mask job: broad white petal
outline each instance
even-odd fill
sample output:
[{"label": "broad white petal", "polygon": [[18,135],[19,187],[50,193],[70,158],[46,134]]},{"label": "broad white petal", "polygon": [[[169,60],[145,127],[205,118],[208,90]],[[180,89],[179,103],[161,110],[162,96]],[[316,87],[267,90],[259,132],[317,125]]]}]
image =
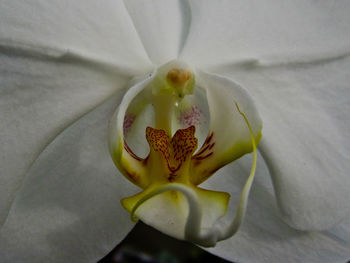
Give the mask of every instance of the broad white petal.
[{"label": "broad white petal", "polygon": [[218,75],[198,71],[196,75],[197,85],[206,90],[210,117],[208,137],[202,146],[192,158],[192,169],[194,173],[192,176],[192,183],[199,184],[205,180],[221,167],[237,159],[243,155],[252,151],[251,139],[248,127],[244,119],[238,110],[236,104],[246,116],[252,128],[257,143],[261,138],[262,123],[260,117],[253,101],[247,91],[236,83],[229,79]]},{"label": "broad white petal", "polygon": [[264,131],[260,147],[264,157],[270,169],[279,205],[284,219],[293,227],[303,230],[317,230],[328,229],[350,215],[350,146],[349,142],[350,132],[349,122],[350,118],[350,88],[349,84],[350,58],[346,57],[338,60],[319,63],[283,66],[279,67],[254,67],[229,69],[225,74],[239,81],[244,86],[249,88],[263,119]]},{"label": "broad white petal", "polygon": [[[273,189],[268,170],[261,157],[259,155],[256,177],[250,195],[246,216],[242,226],[236,235],[229,239],[217,243],[216,247],[208,249],[211,253],[235,262],[248,262],[277,263],[284,262],[288,263],[311,262],[330,263],[328,262],[343,263],[350,259],[350,222],[345,222],[337,227],[326,232],[304,232],[292,229],[281,220],[275,200]],[[242,174],[249,174],[251,162],[251,156],[246,156],[231,165],[226,167],[219,171],[217,175],[208,180],[204,185],[213,189],[217,189],[223,191],[228,191],[231,195],[231,203],[236,205],[239,198],[240,190],[244,184],[246,179]],[[233,214],[235,206],[228,211]]]},{"label": "broad white petal", "polygon": [[83,1],[56,0],[52,1],[38,0],[31,0],[27,1],[0,1],[0,49],[16,49],[28,50],[55,57],[62,57],[81,56],[93,60],[97,60],[117,66],[122,70],[129,73],[144,72],[150,64],[149,60],[126,9],[122,1],[105,0],[96,2],[91,0]]},{"label": "broad white petal", "polygon": [[145,0],[141,1],[137,0],[127,0],[125,3],[137,31],[146,50],[149,57],[155,64],[160,65],[177,58],[180,51],[186,38],[190,21],[190,8],[186,1],[176,0],[163,0],[149,1]]},{"label": "broad white petal", "polygon": [[191,26],[187,41],[180,58],[201,67],[229,63],[259,60],[265,63],[283,62],[291,60],[305,61],[322,58],[335,57],[349,53],[350,39],[350,6],[349,1],[284,1],[274,0],[266,1],[252,0],[224,1],[196,0],[191,2]]},{"label": "broad white petal", "polygon": [[104,256],[117,244],[123,239],[133,225],[128,213],[122,207],[120,203],[121,198],[137,191],[136,187],[129,183],[116,169],[109,155],[107,142],[108,130],[108,122],[116,106],[120,103],[122,93],[119,93],[66,129],[44,150],[29,171],[12,207],[10,214],[0,233],[0,248],[1,262],[88,262],[95,263]]},{"label": "broad white petal", "polygon": [[89,64],[79,63],[70,63],[43,58],[11,54],[0,54],[0,147],[1,151],[0,166],[0,226],[4,222],[13,199],[21,183],[25,173],[32,163],[48,143],[67,126],[87,112],[98,105],[116,91],[124,86],[127,79],[118,75],[115,71]]}]

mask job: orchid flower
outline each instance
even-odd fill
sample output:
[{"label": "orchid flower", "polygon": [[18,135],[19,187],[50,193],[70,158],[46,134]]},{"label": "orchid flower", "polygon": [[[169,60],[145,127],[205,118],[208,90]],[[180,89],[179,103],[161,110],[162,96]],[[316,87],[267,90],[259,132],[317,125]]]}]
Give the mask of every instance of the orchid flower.
[{"label": "orchid flower", "polygon": [[[0,262],[96,262],[124,238],[134,225],[129,215],[140,219],[167,234],[206,246],[216,246],[205,249],[219,256],[239,262],[346,262],[350,257],[350,221],[349,134],[350,90],[349,86],[350,6],[347,1],[328,2],[236,1],[71,1],[29,1],[1,1],[0,6],[0,145],[1,149],[0,168]],[[253,150],[260,138],[261,122],[264,127],[257,154],[258,161],[244,221],[238,230],[231,224],[240,203],[245,208],[247,198],[240,202],[241,193],[250,177],[255,158],[250,155],[241,156]],[[160,178],[179,164],[174,156],[176,145],[185,141],[193,148],[180,162],[181,173]],[[160,121],[157,107],[163,110],[170,105],[168,118]],[[172,104],[160,106],[163,100],[154,101],[164,91]],[[201,218],[200,227],[191,233],[191,222]],[[165,142],[165,155],[156,150],[161,139]],[[184,78],[177,87],[171,75]],[[115,163],[121,171],[115,168],[108,149],[108,143]],[[204,159],[195,168],[196,156]],[[182,201],[174,207],[174,195]],[[211,194],[202,195],[202,189],[209,189]],[[138,186],[145,189],[140,199]],[[231,195],[227,210],[227,195]]]},{"label": "orchid flower", "polygon": [[[133,215],[139,210],[137,216],[143,221],[172,236],[206,246],[214,246],[217,241],[230,237],[238,231],[245,213],[248,197],[254,177],[256,164],[256,143],[261,137],[261,121],[252,101],[246,91],[228,79],[200,72],[194,75],[187,65],[178,61],[172,61],[160,67],[148,78],[132,87],[125,95],[111,123],[110,142],[110,151],[116,165],[129,181],[145,189],[138,194],[122,200],[123,206]],[[225,227],[215,222],[226,213],[229,194],[215,191],[211,191],[197,187],[220,168],[251,150],[255,151],[252,170],[242,193],[236,216],[230,225]],[[140,149],[140,144],[136,137],[140,129],[145,132],[150,151],[146,158],[139,157],[128,145],[128,141],[136,140]],[[202,145],[197,152],[198,140],[195,136],[196,126],[205,131],[205,123],[210,115],[209,130]],[[142,129],[148,118],[156,128],[149,127]],[[173,134],[172,126],[185,126],[179,129]],[[205,90],[209,110],[205,108]],[[240,108],[244,108],[248,118]],[[194,92],[202,87],[203,91]],[[178,118],[173,116],[178,111]],[[206,134],[202,131],[196,134]],[[196,85],[195,76],[199,83]],[[152,104],[152,108],[146,107]],[[200,229],[206,229],[205,233]]]}]

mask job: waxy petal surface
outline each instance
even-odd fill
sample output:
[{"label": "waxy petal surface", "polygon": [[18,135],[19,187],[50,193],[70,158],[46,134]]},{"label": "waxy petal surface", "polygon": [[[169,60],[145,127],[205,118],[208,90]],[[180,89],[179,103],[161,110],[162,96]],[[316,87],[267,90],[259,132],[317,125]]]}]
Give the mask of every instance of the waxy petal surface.
[{"label": "waxy petal surface", "polygon": [[[309,67],[320,62],[330,62],[335,58],[340,58],[348,52],[349,25],[348,18],[349,9],[344,3],[339,1],[335,3],[322,2],[316,3],[300,2],[293,8],[287,7],[282,9],[279,3],[274,1],[259,8],[261,3],[248,1],[240,2],[234,1],[221,2],[223,6],[215,2],[192,2],[192,16],[193,22],[189,40],[183,58],[188,58],[205,66],[221,64],[229,64],[236,61],[246,61],[239,70],[232,73],[231,69],[226,73],[231,79],[238,80],[244,86],[254,90],[250,92],[256,101],[260,95],[262,99],[258,101],[258,108],[262,110],[264,122],[270,127],[277,127],[273,124],[276,117],[276,109],[268,97],[278,91],[275,97],[282,103],[276,108],[282,112],[277,124],[291,140],[281,140],[282,135],[278,133],[278,129],[271,134],[276,135],[277,140],[270,135],[266,141],[275,141],[268,147],[263,151],[274,158],[269,160],[270,167],[278,167],[271,169],[276,185],[284,186],[279,193],[280,203],[294,213],[289,213],[285,219],[300,228],[307,228],[314,223],[320,228],[327,227],[340,220],[347,213],[348,209],[344,200],[348,200],[346,195],[344,199],[344,189],[348,189],[348,181],[344,173],[339,177],[339,173],[333,173],[333,168],[337,167],[335,172],[349,172],[348,165],[349,145],[344,140],[349,137],[348,115],[345,114],[350,111],[346,105],[350,105],[348,98],[348,74],[349,62],[327,66],[321,70],[317,68],[310,71]],[[109,218],[106,224],[87,238],[82,233],[86,233],[86,229],[90,229],[92,220],[95,224],[95,215],[88,217],[90,209],[86,209],[86,200],[80,200],[76,207],[72,206],[72,212],[65,214],[69,209],[45,211],[35,214],[39,209],[31,211],[21,211],[29,204],[33,207],[42,202],[40,191],[36,196],[35,192],[27,195],[35,198],[35,202],[30,198],[26,201],[20,193],[5,227],[2,232],[5,239],[1,239],[1,256],[5,253],[13,253],[5,258],[12,262],[18,257],[22,257],[23,261],[31,257],[38,258],[38,261],[50,261],[52,256],[57,255],[57,261],[65,262],[71,260],[73,256],[84,262],[94,262],[111,248],[111,244],[100,253],[94,254],[98,250],[95,246],[99,234],[104,234],[104,230],[109,223]],[[253,210],[248,209],[248,216],[247,227],[243,227],[241,234],[219,246],[213,251],[230,259],[238,260],[274,262],[286,261],[286,256],[292,262],[309,261],[326,262],[335,261],[343,262],[349,258],[348,224],[342,225],[333,231],[322,234],[306,234],[291,229],[283,230],[285,226],[278,219],[279,215],[275,208],[270,209],[275,198],[265,194],[253,194],[250,203]],[[2,30],[7,27],[0,27],[2,35],[11,38],[23,37],[15,40],[26,40],[39,32],[38,39],[44,39],[45,41],[37,41],[46,45],[46,41],[54,33],[47,32],[52,28],[57,28],[49,23],[47,29],[45,22],[43,29],[39,23],[35,22],[37,13],[29,5],[12,3],[3,1],[1,5],[0,12],[4,11],[5,16],[0,16],[0,21],[9,21],[11,26],[14,30]],[[44,52],[44,56],[57,57],[64,60],[68,57],[68,62],[74,62],[76,58],[80,59],[81,54],[88,55],[93,44],[79,44],[77,39],[86,39],[79,31],[65,25],[64,22],[70,19],[58,19],[57,25],[62,24],[72,31],[69,36],[60,38],[66,42],[70,42],[70,38],[74,40],[72,45],[68,47],[64,43],[50,40],[48,45],[59,42],[64,51],[58,48],[38,49]],[[301,159],[295,158],[300,152],[300,145],[310,138],[308,132],[316,129],[310,129],[310,115],[317,120],[312,124],[326,130],[326,134],[321,136],[317,133],[316,139],[310,139],[313,147],[321,144],[319,139],[326,139],[326,146],[322,146],[312,153],[312,157],[310,158],[310,149],[303,148]],[[236,183],[228,184],[226,176],[220,176],[224,174],[248,174],[248,169],[232,171],[225,168],[219,172],[219,177],[225,178],[216,185],[209,182],[208,186],[213,189],[226,186],[230,189],[232,185],[237,187],[233,192],[238,194],[243,186]],[[110,64],[111,48],[108,43],[102,43],[104,47],[101,51],[92,49],[91,56],[87,56],[86,61],[96,61],[95,56],[101,55],[103,64]],[[32,39],[29,44],[20,42],[15,45],[15,49],[11,49],[8,39],[4,39],[2,46],[3,50],[10,49],[12,53],[17,53],[17,48],[22,51],[18,54],[23,55],[22,50],[33,49],[38,54]],[[302,114],[308,113],[301,121],[303,127],[297,125],[298,130],[302,131],[296,136],[291,136],[289,132],[295,128],[295,124],[286,124],[284,123],[294,119],[296,115],[292,113],[300,109]],[[131,68],[140,62],[139,58],[147,60],[144,50],[139,52],[134,61],[134,57],[125,65],[127,73],[144,71],[144,66],[138,67],[134,72]],[[45,8],[51,4],[39,4],[45,12],[39,13],[46,18],[56,18],[51,10],[62,10],[58,4]],[[89,164],[102,157],[108,159],[107,153],[102,153],[100,140],[95,147],[91,147],[91,152],[96,152]],[[58,182],[67,190],[68,186],[62,181],[62,176],[54,177],[49,188],[59,198],[56,187]],[[283,66],[282,72],[276,68],[264,69],[255,74],[249,69],[276,62],[278,66]],[[32,239],[37,230],[50,231],[54,230],[54,241],[50,243],[46,234]],[[72,239],[82,237],[86,246],[77,248],[83,253],[76,253],[78,250],[71,250],[71,244],[78,244]],[[308,167],[313,173],[298,173],[303,165],[300,159],[312,161]],[[15,9],[21,14],[28,14],[31,19],[24,17],[22,24],[12,26],[11,21],[22,18],[16,14]],[[302,213],[311,204],[317,207],[315,214],[310,217],[308,213]],[[279,155],[280,151],[274,152],[279,143],[287,149],[288,158],[284,159],[286,152]],[[287,74],[283,65],[291,60],[298,61],[288,68],[293,70]],[[63,164],[44,169],[43,173],[53,169],[57,172],[66,162],[62,162]],[[317,165],[328,158],[333,165],[327,167],[323,163],[320,169]],[[312,100],[311,107],[304,106],[309,103],[310,95],[318,94],[316,99]],[[79,138],[80,133],[78,137],[72,136],[72,140],[66,144],[74,145]],[[86,141],[94,140],[97,134],[93,133],[86,137]],[[288,169],[288,177],[280,176],[279,172]],[[244,8],[229,9],[229,5],[238,4]],[[300,59],[312,63],[303,65],[298,69]],[[70,173],[69,167],[73,170],[80,168],[70,164],[65,173]],[[121,50],[114,54],[121,54],[123,58],[130,55]],[[297,147],[292,143],[301,138],[305,138]],[[106,176],[116,169],[109,166],[106,170]],[[278,88],[285,84],[292,89],[288,91]],[[95,14],[98,9],[94,4],[89,13]],[[130,193],[123,192],[122,196],[127,196],[137,191],[134,187]],[[56,229],[65,229],[66,224],[70,226],[67,231],[62,232],[61,236],[57,235],[62,231]],[[232,37],[231,32],[235,32],[234,39],[242,42],[231,43]],[[41,226],[42,223],[52,222],[56,226]],[[93,180],[91,184],[95,187],[99,184],[100,180]],[[62,206],[67,207],[71,200],[62,201]],[[119,205],[116,200],[122,198],[120,196],[111,198],[115,202],[115,206]],[[289,106],[288,112],[282,106],[286,102],[285,97]],[[39,187],[28,183],[30,186],[28,192]],[[105,200],[99,200],[103,210],[106,204]],[[109,9],[110,5],[105,6],[98,3],[98,7]],[[334,89],[326,89],[324,83],[331,85]],[[311,186],[311,191],[304,193],[306,186]],[[291,168],[288,160],[297,161]],[[63,219],[61,222],[51,221],[52,218]],[[305,186],[300,192],[295,190],[304,184]],[[311,91],[306,94],[303,90],[311,87]],[[83,127],[78,133],[85,132],[87,125]],[[60,150],[56,157],[60,160],[62,154]],[[314,184],[316,180],[321,175],[321,182]],[[111,179],[107,179],[106,187],[110,186]],[[120,62],[115,62],[116,68],[120,69]],[[30,34],[26,33],[26,25],[30,28]],[[132,41],[132,46],[140,46],[136,42]],[[263,115],[272,113],[271,119]],[[332,140],[337,137],[339,141],[334,144]],[[23,254],[14,255],[17,251],[23,251]],[[252,21],[254,26],[244,26]],[[112,41],[112,46],[122,46]],[[274,162],[281,160],[281,164],[277,166]],[[300,87],[294,95],[294,87]],[[82,218],[90,218],[86,224]],[[241,177],[228,177],[231,178],[245,180]],[[321,159],[317,157],[319,152],[322,152]],[[335,176],[333,180],[323,178]],[[294,123],[298,123],[300,117],[298,116]],[[265,123],[265,130],[270,132],[272,128],[267,129]],[[209,26],[202,27],[204,21]],[[317,168],[318,173],[314,173],[313,168]],[[73,185],[78,185],[76,177]],[[68,6],[75,6],[75,3],[69,3]],[[295,104],[300,98],[303,102]],[[36,244],[35,240],[39,242],[37,247],[33,248]],[[215,49],[219,52],[208,53]],[[85,156],[85,147],[81,156]],[[45,178],[41,172],[39,178]],[[288,197],[282,197],[286,191]],[[76,198],[79,199],[80,194],[76,193]],[[79,178],[79,183],[86,181]],[[72,196],[69,188],[68,197]],[[78,224],[73,224],[78,217]],[[273,29],[277,28],[279,30],[271,30],[271,23]],[[255,58],[263,58],[260,62]],[[67,78],[65,73],[61,79]],[[16,83],[21,82],[14,77]],[[74,214],[82,214],[81,218]],[[55,33],[63,32],[57,29]],[[258,36],[267,32],[270,34]],[[316,79],[318,85],[313,85]],[[335,131],[329,131],[335,126]],[[100,240],[106,240],[105,235]],[[83,189],[87,184],[82,183]],[[199,8],[193,8],[197,6],[203,5]],[[77,10],[80,8],[74,8],[70,10]],[[298,106],[293,109],[291,105]],[[237,12],[233,17],[232,12]],[[126,215],[125,220],[129,216],[123,211]],[[24,12],[27,8],[30,12]],[[102,169],[98,165],[97,170]],[[131,185],[127,181],[125,185]],[[21,191],[25,191],[26,185]],[[101,192],[105,193],[105,187]],[[325,210],[323,203],[327,205]],[[30,233],[23,236],[22,233]],[[89,196],[92,191],[88,190]],[[119,3],[112,2],[118,6]],[[38,32],[34,30],[37,26]],[[291,49],[289,43],[293,44]],[[332,77],[328,78],[330,72]],[[58,241],[62,238],[64,242]],[[116,238],[112,236],[109,240]],[[259,92],[260,87],[264,88]],[[100,118],[98,115],[93,118]],[[41,215],[45,216],[40,220]],[[282,29],[287,26],[287,30]],[[106,38],[101,41],[106,42]],[[27,115],[20,119],[25,119]],[[90,168],[85,170],[90,172]],[[57,199],[53,197],[49,200]],[[253,203],[258,203],[256,207]],[[297,204],[297,209],[293,206]],[[82,254],[83,258],[78,258]],[[273,22],[266,23],[261,21]],[[13,31],[17,34],[12,35]],[[110,113],[113,111],[111,106]],[[253,9],[249,7],[258,7]],[[54,243],[53,247],[49,245]],[[46,107],[43,112],[47,111]],[[330,152],[326,153],[325,149]],[[308,52],[308,56],[304,56]]]},{"label": "waxy petal surface", "polygon": [[35,57],[29,55],[6,52],[0,55],[0,145],[1,152],[0,165],[0,225],[2,225],[7,215],[12,201],[15,196],[15,192],[20,186],[27,170],[47,144],[55,138],[61,131],[88,111],[97,106],[117,90],[124,86],[128,80],[124,77],[119,75],[112,69],[102,68],[96,65],[80,62],[71,63],[54,59]]},{"label": "waxy petal surface", "polygon": [[129,0],[124,2],[128,11],[150,60],[157,65],[160,65],[177,58],[187,36],[190,20],[190,11],[188,1],[174,0],[162,0],[150,1],[144,0],[140,1],[136,0]]},{"label": "waxy petal surface", "polygon": [[350,7],[347,0],[334,2],[324,1],[288,1],[270,0],[266,2],[257,0],[221,1],[209,1],[196,0],[191,2],[191,25],[187,41],[180,58],[202,67],[212,67],[216,65],[250,62],[258,59],[268,63],[286,61],[318,59],[330,56],[338,56],[350,53],[350,35]]},{"label": "waxy petal surface", "polygon": [[[336,227],[326,231],[320,232],[315,232],[299,231],[291,228],[281,219],[268,169],[261,155],[258,158],[258,164],[255,179],[250,195],[246,216],[242,226],[237,234],[232,238],[217,243],[216,247],[207,249],[209,252],[234,262],[251,262],[274,263],[287,262],[285,263],[308,262],[330,263],[328,262],[342,263],[347,262],[350,258],[350,234],[349,221],[344,222]],[[210,179],[202,185],[207,188],[214,188],[222,191],[226,191],[231,194],[231,199],[230,204],[235,205],[229,208],[229,215],[233,213],[239,197],[240,191],[245,182],[246,178],[237,175],[248,174],[251,166],[251,156],[244,156],[243,158],[226,167],[219,171],[217,175],[210,178]],[[237,176],[226,177],[227,173]]]},{"label": "waxy petal surface", "polygon": [[0,1],[0,25],[0,45],[1,49],[15,48],[61,58],[82,57],[89,60],[111,64],[127,74],[138,74],[143,73],[149,69],[150,64],[149,60],[128,13],[122,1],[105,0],[101,2],[90,1],[76,1],[56,0],[52,1],[38,0],[31,0],[27,1]]},{"label": "waxy petal surface", "polygon": [[2,153],[0,160],[0,226],[4,222],[16,191],[20,186],[26,171],[44,147],[60,132],[83,114],[95,107],[112,94],[115,90],[123,88],[127,80],[125,75],[144,73],[150,69],[151,64],[126,9],[121,1],[104,1],[103,4],[90,1],[0,1],[0,81],[1,87],[0,98],[0,146]]},{"label": "waxy petal surface", "polygon": [[120,206],[120,199],[137,191],[136,187],[131,184],[120,174],[115,175],[117,171],[110,158],[106,139],[108,131],[108,121],[111,117],[122,96],[120,92],[73,124],[62,132],[42,153],[28,172],[22,187],[19,191],[13,205],[8,218],[0,233],[0,248],[1,262],[61,262],[96,262],[107,254],[119,242],[123,239],[134,224],[129,218],[129,214]]},{"label": "waxy petal surface", "polygon": [[302,64],[293,64],[276,67],[260,66],[244,68],[222,68],[219,72],[238,80],[244,87],[249,87],[252,95],[257,104],[264,122],[264,134],[259,147],[269,167],[273,181],[279,206],[283,217],[291,226],[303,230],[319,230],[328,229],[348,217],[350,212],[350,184],[349,167],[350,145],[347,139],[350,135],[349,123],[350,117],[350,95],[349,78],[350,60],[348,56],[340,59]]}]

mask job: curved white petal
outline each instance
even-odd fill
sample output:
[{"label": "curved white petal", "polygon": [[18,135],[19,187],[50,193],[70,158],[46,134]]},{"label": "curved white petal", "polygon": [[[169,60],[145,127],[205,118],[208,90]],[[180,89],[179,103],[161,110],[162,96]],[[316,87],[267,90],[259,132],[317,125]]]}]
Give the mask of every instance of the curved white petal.
[{"label": "curved white petal", "polygon": [[[147,89],[149,84],[150,84],[156,75],[157,70],[153,70],[155,71],[141,80],[140,80],[126,92],[118,108],[117,108],[110,121],[109,142],[110,153],[114,162],[120,171],[132,182],[142,187],[146,186],[148,182],[144,165],[142,163],[142,153],[146,152],[150,149],[147,147],[145,135],[146,131],[144,127],[148,124],[147,119],[152,124],[152,120],[147,116],[149,111],[146,105],[150,104],[149,96],[150,89]],[[130,146],[134,146],[136,148],[130,148]]]},{"label": "curved white petal", "polygon": [[[288,263],[311,262],[330,263],[328,262],[343,263],[350,259],[350,222],[345,222],[336,228],[323,232],[304,232],[292,229],[280,219],[268,170],[260,155],[259,158],[255,181],[252,187],[246,216],[242,226],[236,235],[229,239],[217,243],[216,247],[207,249],[211,253],[235,262]],[[240,176],[232,177],[226,176],[229,174],[248,174],[251,163],[251,156],[246,156],[229,166],[225,167],[215,176],[205,183],[205,187],[220,189],[222,191],[228,191],[231,195],[231,201],[234,205],[239,198],[240,190],[245,182],[245,178]],[[233,207],[229,212],[235,212]]]},{"label": "curved white petal", "polygon": [[123,176],[118,173],[109,155],[107,142],[108,122],[116,106],[120,103],[121,93],[119,93],[66,129],[44,150],[29,171],[12,207],[10,214],[0,233],[0,248],[1,262],[96,262],[104,256],[119,242],[123,239],[133,225],[128,213],[120,206],[120,199],[136,191],[136,187],[129,183]]},{"label": "curved white petal", "polygon": [[223,166],[252,151],[251,139],[248,127],[244,119],[238,110],[236,103],[247,118],[252,127],[256,142],[259,142],[261,135],[262,123],[260,117],[253,101],[247,91],[231,80],[221,76],[198,71],[196,75],[197,85],[206,90],[207,95],[210,118],[208,137],[202,146],[192,158],[193,183],[198,184],[202,182]]},{"label": "curved white petal", "polygon": [[10,205],[24,177],[25,172],[47,144],[60,132],[67,126],[81,116],[98,105],[117,90],[124,86],[127,80],[114,72],[87,64],[68,63],[49,59],[26,56],[17,56],[13,54],[0,55],[0,147],[1,151],[0,166],[0,225],[2,225],[7,216]]},{"label": "curved white petal", "polygon": [[328,229],[350,215],[350,158],[350,145],[348,139],[350,135],[350,128],[348,124],[350,119],[350,94],[349,81],[350,57],[314,64],[294,65],[279,67],[262,67],[244,68],[233,70],[229,68],[226,74],[236,79],[245,86],[250,88],[264,122],[264,133],[261,143],[260,148],[270,169],[279,205],[281,209],[283,218],[293,227],[303,230],[317,230]]},{"label": "curved white petal", "polygon": [[137,31],[146,50],[149,57],[155,64],[160,65],[177,58],[187,35],[190,19],[190,11],[189,6],[186,1],[176,0],[165,0],[149,1],[145,0],[141,1],[137,0],[127,0],[125,3]]},{"label": "curved white petal", "polygon": [[291,60],[303,61],[349,54],[350,50],[350,4],[347,0],[334,2],[324,1],[282,1],[276,0],[264,1],[254,0],[224,1],[196,0],[191,2],[192,21],[187,41],[180,58],[191,62],[198,66],[203,67],[229,63],[259,60],[265,63],[278,62],[283,62]]},{"label": "curved white petal", "polygon": [[122,1],[105,0],[101,1],[82,1],[56,0],[52,1],[38,0],[28,1],[0,1],[0,48],[14,48],[29,50],[56,57],[68,57],[72,54],[118,66],[120,70],[130,73],[141,73],[148,69],[150,63],[132,22]]}]

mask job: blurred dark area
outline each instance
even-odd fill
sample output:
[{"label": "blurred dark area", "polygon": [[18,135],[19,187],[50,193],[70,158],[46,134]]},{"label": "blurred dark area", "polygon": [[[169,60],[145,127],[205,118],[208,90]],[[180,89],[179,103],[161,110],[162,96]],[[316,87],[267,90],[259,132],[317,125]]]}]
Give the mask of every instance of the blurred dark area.
[{"label": "blurred dark area", "polygon": [[175,239],[168,236],[143,223],[140,220],[123,241],[116,246],[112,251],[97,263],[235,263],[215,256],[196,246],[191,243]]},{"label": "blurred dark area", "polygon": [[97,263],[200,263],[233,263],[231,262],[217,257],[196,246],[191,243],[175,239],[163,234],[141,222],[139,222],[121,243],[118,244],[111,252]]}]

